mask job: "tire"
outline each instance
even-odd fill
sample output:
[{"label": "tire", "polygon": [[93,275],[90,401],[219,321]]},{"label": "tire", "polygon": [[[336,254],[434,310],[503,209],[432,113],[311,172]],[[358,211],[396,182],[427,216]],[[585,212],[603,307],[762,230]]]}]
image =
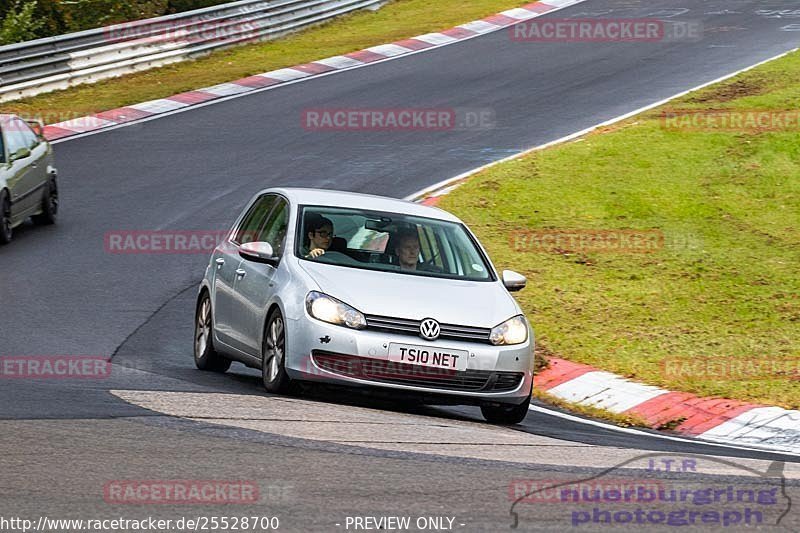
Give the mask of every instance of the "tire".
[{"label": "tire", "polygon": [[297,391],[295,384],[287,374],[285,368],[286,343],[285,338],[285,322],[279,309],[275,309],[269,315],[266,326],[262,350],[262,379],[265,389],[271,393],[282,394],[293,393]]},{"label": "tire", "polygon": [[222,373],[226,372],[229,368],[231,364],[230,360],[222,356],[214,349],[213,342],[213,325],[211,301],[208,293],[204,292],[198,302],[195,319],[194,350],[194,358],[197,368],[201,370]]},{"label": "tire", "polygon": [[0,246],[11,242],[13,235],[13,231],[11,225],[11,213],[10,200],[6,190],[2,190],[0,193]]},{"label": "tire", "polygon": [[46,193],[42,201],[42,213],[31,217],[34,223],[40,225],[50,225],[55,224],[59,205],[57,181],[55,177],[51,177],[48,182]]},{"label": "tire", "polygon": [[485,419],[492,424],[511,425],[521,423],[525,418],[528,412],[531,399],[530,394],[523,403],[518,405],[509,405],[493,406],[485,405],[481,406],[481,411]]}]

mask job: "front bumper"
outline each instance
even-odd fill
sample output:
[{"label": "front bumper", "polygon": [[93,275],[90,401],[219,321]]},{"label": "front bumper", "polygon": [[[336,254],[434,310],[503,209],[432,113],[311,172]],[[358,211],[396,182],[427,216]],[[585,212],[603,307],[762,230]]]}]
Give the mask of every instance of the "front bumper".
[{"label": "front bumper", "polygon": [[[447,340],[427,341],[417,336],[366,330],[355,330],[318,321],[306,315],[297,320],[288,320],[286,326],[286,371],[294,379],[360,387],[377,387],[402,391],[428,397],[440,396],[469,403],[496,403],[519,404],[527,398],[532,389],[533,373],[533,334],[525,344],[510,346],[494,346],[487,343]],[[433,349],[465,350],[469,352],[466,371],[456,372],[388,362],[389,343],[411,344]]]}]

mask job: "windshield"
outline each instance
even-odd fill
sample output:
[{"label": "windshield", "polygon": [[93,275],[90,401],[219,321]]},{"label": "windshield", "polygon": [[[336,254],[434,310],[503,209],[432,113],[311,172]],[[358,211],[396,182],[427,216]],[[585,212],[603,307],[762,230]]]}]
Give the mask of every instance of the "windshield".
[{"label": "windshield", "polygon": [[462,224],[427,218],[400,214],[331,207],[303,206],[300,213],[300,223],[296,245],[296,254],[301,259],[348,267],[434,277],[475,281],[493,281],[494,277],[483,254]]}]

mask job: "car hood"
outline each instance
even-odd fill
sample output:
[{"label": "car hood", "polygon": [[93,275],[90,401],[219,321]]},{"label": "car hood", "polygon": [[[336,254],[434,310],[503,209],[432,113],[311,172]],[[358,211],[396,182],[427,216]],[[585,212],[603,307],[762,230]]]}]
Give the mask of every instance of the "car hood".
[{"label": "car hood", "polygon": [[308,261],[299,261],[300,265],[316,282],[321,291],[354,307],[365,314],[417,320],[433,318],[441,323],[478,327],[492,327],[520,313],[517,303],[500,282],[472,282],[401,274],[330,265]]}]

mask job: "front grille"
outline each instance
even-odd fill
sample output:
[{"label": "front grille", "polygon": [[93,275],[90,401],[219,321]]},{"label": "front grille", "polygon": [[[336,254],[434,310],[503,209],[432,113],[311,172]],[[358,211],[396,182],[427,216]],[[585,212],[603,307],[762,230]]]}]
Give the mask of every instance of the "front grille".
[{"label": "front grille", "polygon": [[[367,329],[414,336],[419,337],[420,327],[420,320],[414,320],[380,316],[372,315],[366,315]],[[439,338],[466,341],[476,341],[484,343],[491,344],[489,340],[491,329],[447,324],[440,324],[441,332]]]},{"label": "front grille", "polygon": [[475,370],[457,371],[419,366],[376,359],[319,351],[312,351],[312,357],[317,366],[332,373],[375,382],[397,384],[456,391],[477,392],[503,392],[517,389],[524,377],[525,373]]}]

